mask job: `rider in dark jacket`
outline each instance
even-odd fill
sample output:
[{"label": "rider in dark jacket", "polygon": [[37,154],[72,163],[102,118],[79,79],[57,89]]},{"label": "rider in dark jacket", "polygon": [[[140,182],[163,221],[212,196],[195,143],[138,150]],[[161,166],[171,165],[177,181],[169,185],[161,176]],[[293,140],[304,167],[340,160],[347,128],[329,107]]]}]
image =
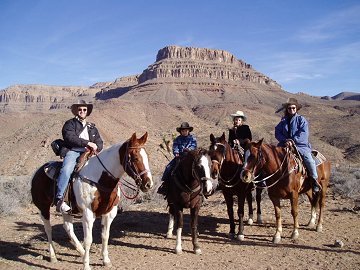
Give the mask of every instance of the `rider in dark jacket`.
[{"label": "rider in dark jacket", "polygon": [[90,149],[95,152],[100,152],[103,147],[103,142],[97,129],[94,124],[86,121],[86,117],[90,115],[94,106],[82,100],[81,101],[71,106],[71,110],[75,117],[65,122],[62,129],[62,133],[65,145],[62,149],[60,154],[64,159],[57,183],[57,188],[55,198],[56,209],[58,212],[67,213],[72,209],[64,202],[63,197],[71,175],[72,174],[77,163],[77,160],[82,153],[86,151],[86,148]]}]

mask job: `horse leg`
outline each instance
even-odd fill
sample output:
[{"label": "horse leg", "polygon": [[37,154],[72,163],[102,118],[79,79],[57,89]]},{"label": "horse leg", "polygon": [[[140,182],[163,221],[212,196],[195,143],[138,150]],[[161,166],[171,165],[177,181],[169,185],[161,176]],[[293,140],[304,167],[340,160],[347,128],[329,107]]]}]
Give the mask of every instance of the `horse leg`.
[{"label": "horse leg", "polygon": [[91,270],[90,266],[89,261],[90,263],[89,257],[90,247],[92,243],[93,239],[92,234],[93,224],[95,220],[95,216],[91,209],[87,208],[85,208],[83,212],[82,221],[84,237],[84,244],[85,252],[83,258],[83,269],[86,270]]},{"label": "horse leg", "polygon": [[253,202],[252,190],[249,188],[248,192],[246,196],[246,200],[247,200],[249,216],[248,221],[247,220],[248,225],[252,225],[253,223],[253,209],[252,200]]},{"label": "horse leg", "polygon": [[85,252],[83,246],[82,246],[74,232],[73,221],[73,217],[69,215],[65,214],[63,216],[63,227],[68,235],[71,243],[79,253],[82,257],[83,256]]},{"label": "horse leg", "polygon": [[316,229],[317,232],[322,232],[323,225],[323,220],[325,205],[326,194],[327,190],[327,186],[323,186],[321,192],[319,200],[319,216],[318,223]]},{"label": "horse leg", "polygon": [[242,241],[244,240],[244,211],[245,197],[248,195],[244,193],[246,192],[240,192],[242,193],[238,194],[238,208],[239,226],[237,236],[237,240]]},{"label": "horse leg", "polygon": [[181,209],[177,209],[176,212],[176,229],[177,227],[176,236],[176,242],[175,253],[177,254],[181,254],[182,252],[182,244],[181,240],[183,225],[183,210]]},{"label": "horse leg", "polygon": [[223,193],[226,203],[227,207],[227,211],[229,219],[230,227],[229,238],[231,238],[231,239],[235,238],[235,223],[234,218],[233,203],[233,195],[230,193],[225,193],[223,189]]},{"label": "horse leg", "polygon": [[299,235],[299,230],[298,232],[299,227],[298,216],[298,194],[297,192],[293,192],[290,198],[291,204],[291,213],[293,217],[293,231],[291,237],[293,239],[297,239]]},{"label": "horse leg", "polygon": [[201,207],[195,207],[190,209],[191,215],[191,231],[192,237],[193,249],[195,254],[199,255],[201,254],[201,250],[198,241],[198,227],[197,229],[198,224],[198,220],[199,208]]},{"label": "horse leg", "polygon": [[172,204],[170,204],[169,207],[169,220],[168,227],[167,231],[166,238],[171,239],[173,236],[174,223],[175,219],[174,214],[174,210]]},{"label": "horse leg", "polygon": [[45,218],[44,217],[41,213],[40,215],[43,222],[45,231],[47,236],[49,246],[50,262],[53,263],[57,262],[57,260],[53,243],[52,238],[52,228],[50,222],[50,220]]},{"label": "horse leg", "polygon": [[262,190],[261,188],[256,188],[256,195],[257,211],[257,224],[261,224],[263,223],[261,209]]},{"label": "horse leg", "polygon": [[109,267],[113,266],[112,265],[109,257],[108,246],[108,242],[109,238],[110,226],[114,218],[116,217],[117,213],[117,207],[113,207],[111,211],[107,214],[103,216],[102,217],[102,222],[101,220],[102,228],[102,251],[103,265]]},{"label": "horse leg", "polygon": [[276,232],[273,237],[273,243],[278,244],[281,240],[282,226],[281,213],[280,198],[271,198],[272,201],[274,206],[275,211],[276,223]]},{"label": "horse leg", "polygon": [[315,227],[315,223],[317,215],[316,211],[317,209],[316,205],[317,207],[316,197],[315,199],[312,193],[312,190],[309,190],[306,194],[309,200],[311,207],[311,214],[309,222],[308,221],[307,226],[312,228]]}]

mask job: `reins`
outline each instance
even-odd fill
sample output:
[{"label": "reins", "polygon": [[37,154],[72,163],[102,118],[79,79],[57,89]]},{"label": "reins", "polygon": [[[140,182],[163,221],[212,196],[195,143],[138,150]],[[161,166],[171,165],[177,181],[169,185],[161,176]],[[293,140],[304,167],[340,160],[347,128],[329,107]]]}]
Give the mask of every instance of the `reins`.
[{"label": "reins", "polygon": [[[123,166],[125,172],[127,172],[127,168],[133,176],[136,184],[136,188],[134,188],[135,186],[124,178],[123,177],[123,181],[119,181],[122,180],[118,177],[115,177],[111,171],[107,169],[107,168],[97,153],[94,154],[97,158],[97,159],[106,172],[110,175],[109,176],[113,178],[117,183],[116,185],[119,186],[121,192],[125,198],[130,199],[135,199],[138,195],[140,191],[141,178],[141,174],[142,175],[148,172],[148,170],[147,169],[139,173],[138,174],[136,166],[130,161],[129,157],[129,149],[137,149],[140,147],[130,147],[129,145],[129,141],[126,142],[127,145],[125,153],[124,161],[119,163]],[[103,187],[89,179],[80,176],[80,178],[84,181],[88,183],[93,184],[99,189],[105,191],[110,192],[114,189],[110,189]],[[134,191],[136,190],[135,195],[131,196],[126,193],[123,186],[124,186]]]},{"label": "reins", "polygon": [[223,156],[223,157],[220,164],[217,160],[212,160],[212,162],[216,162],[219,163],[220,167],[220,171],[218,177],[219,182],[221,182],[224,186],[228,188],[232,188],[236,186],[241,180],[240,178],[240,174],[239,173],[239,177],[235,183],[230,185],[229,183],[233,180],[235,179],[235,177],[238,173],[240,169],[240,165],[239,167],[238,165],[235,173],[229,180],[225,179],[221,176],[221,170],[223,161],[226,159],[226,145],[221,143],[215,143],[215,145],[219,145],[223,147],[224,147]]},{"label": "reins", "polygon": [[[285,162],[285,160],[288,160],[290,153],[288,148],[285,148],[286,152],[281,164],[280,165],[278,169],[273,173],[270,175],[266,177],[261,179],[261,180],[253,181],[254,184],[258,183],[263,182],[272,177],[280,171],[283,166]],[[275,185],[282,179],[286,176],[290,175],[292,172],[296,170],[296,167],[294,167],[290,170],[284,170],[282,174],[275,182],[268,186],[267,185],[264,187],[256,186],[256,188],[265,189],[267,189],[274,186]],[[259,155],[261,155],[263,159],[263,157],[261,147],[259,149]],[[254,172],[256,167],[261,161],[258,157],[258,161],[254,168]],[[253,178],[256,179],[260,174]]]}]

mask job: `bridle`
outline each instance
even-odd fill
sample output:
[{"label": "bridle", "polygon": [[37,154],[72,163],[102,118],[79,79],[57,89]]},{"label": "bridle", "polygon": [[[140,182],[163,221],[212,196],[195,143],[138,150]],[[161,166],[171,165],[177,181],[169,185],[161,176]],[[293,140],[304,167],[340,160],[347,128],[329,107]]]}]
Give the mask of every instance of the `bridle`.
[{"label": "bridle", "polygon": [[218,146],[222,146],[223,148],[222,154],[222,158],[220,162],[216,160],[212,160],[213,163],[218,163],[220,168],[219,174],[218,175],[218,179],[221,184],[228,188],[232,188],[236,186],[240,181],[241,180],[240,177],[236,180],[234,184],[230,184],[230,182],[234,180],[236,175],[238,175],[239,172],[241,168],[241,166],[237,166],[236,172],[234,174],[230,179],[224,179],[221,175],[221,171],[222,165],[226,157],[226,145],[222,143],[216,142],[215,145]]},{"label": "bridle", "polygon": [[[121,191],[124,196],[128,199],[133,199],[137,197],[139,193],[142,180],[141,177],[144,174],[150,172],[150,171],[146,169],[142,171],[139,174],[137,166],[131,161],[131,157],[129,151],[129,149],[141,149],[141,147],[137,146],[129,146],[129,141],[127,141],[126,144],[127,145],[123,161],[121,161],[121,154],[120,157],[120,163],[123,167],[125,172],[131,177],[135,180],[136,185],[136,189],[135,189],[133,184],[124,179],[123,179],[125,183],[121,183],[120,179],[119,177],[115,177],[106,167],[100,158],[97,153],[95,154],[98,160],[107,173],[115,180],[117,181]],[[124,186],[123,185],[127,187],[136,191],[134,196],[131,196],[127,195],[122,186]]]},{"label": "bridle", "polygon": [[[263,182],[272,177],[279,172],[282,168],[285,162],[285,161],[289,159],[290,153],[288,148],[285,148],[286,152],[282,161],[280,165],[276,171],[270,175],[266,177],[259,180],[255,180],[256,179],[260,176],[260,172],[258,175],[254,176],[254,180],[252,181],[255,184],[261,182]],[[254,175],[257,170],[261,170],[266,162],[264,155],[263,156],[261,145],[258,150],[257,161],[255,165],[252,170],[248,170]],[[273,186],[279,182],[284,177],[289,175],[296,170],[296,166],[291,169],[287,171],[285,170],[284,169],[281,175],[275,182],[270,185],[268,185],[265,187],[261,187],[257,186],[257,188],[266,189],[264,188],[269,188]],[[243,168],[243,171],[246,167],[246,163]]]}]

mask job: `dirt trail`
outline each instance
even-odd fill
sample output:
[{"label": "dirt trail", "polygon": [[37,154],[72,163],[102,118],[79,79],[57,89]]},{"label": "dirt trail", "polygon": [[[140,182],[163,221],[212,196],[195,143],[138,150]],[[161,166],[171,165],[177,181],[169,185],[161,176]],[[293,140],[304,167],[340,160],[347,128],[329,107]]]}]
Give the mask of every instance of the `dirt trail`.
[{"label": "dirt trail", "polygon": [[[109,250],[114,269],[206,269],[329,269],[360,269],[360,225],[359,212],[354,211],[354,202],[328,195],[323,232],[318,234],[312,229],[304,227],[310,216],[310,204],[304,199],[300,206],[300,235],[297,241],[290,240],[292,222],[288,201],[283,201],[283,238],[281,243],[277,245],[271,244],[272,236],[275,231],[273,209],[270,201],[266,198],[263,204],[264,225],[245,226],[245,240],[241,242],[228,239],[227,234],[229,229],[225,204],[220,192],[210,198],[202,208],[199,227],[202,255],[193,255],[189,226],[189,211],[185,212],[185,225],[183,233],[183,255],[174,255],[175,239],[165,239],[168,218],[165,201],[159,200],[127,206],[126,210],[118,214],[111,227]],[[81,269],[83,262],[69,243],[65,232],[61,225],[61,217],[57,215],[52,216],[53,233],[58,259],[58,263],[50,264],[48,257],[46,237],[37,209],[31,204],[28,209],[24,209],[18,216],[10,216],[1,219],[0,262],[0,269]],[[104,269],[100,256],[101,246],[100,223],[97,219],[94,228],[94,242],[91,249],[90,262],[93,269]],[[75,225],[76,234],[82,239],[82,226],[78,219]],[[341,240],[344,244],[343,248],[334,246],[335,240]]]}]

